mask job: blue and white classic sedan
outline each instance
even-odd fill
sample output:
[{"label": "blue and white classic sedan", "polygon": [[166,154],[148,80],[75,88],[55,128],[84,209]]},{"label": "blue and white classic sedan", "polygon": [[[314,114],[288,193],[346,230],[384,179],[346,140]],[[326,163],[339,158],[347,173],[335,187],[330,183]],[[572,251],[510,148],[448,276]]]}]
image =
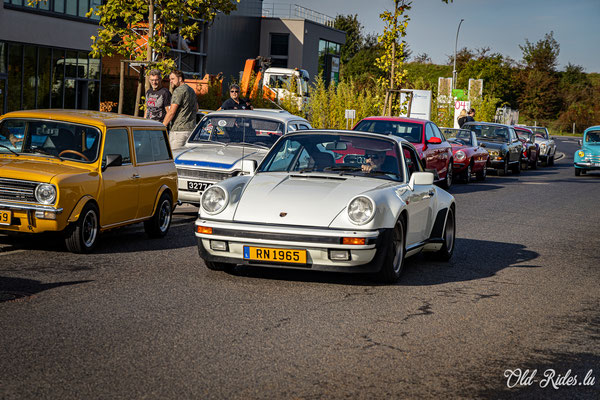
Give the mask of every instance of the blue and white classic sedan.
[{"label": "blue and white classic sedan", "polygon": [[202,194],[208,187],[221,180],[242,174],[245,169],[254,169],[279,137],[293,131],[311,129],[310,124],[305,119],[281,110],[233,110],[212,112],[204,116],[192,132],[184,148],[174,151],[174,157],[178,175],[178,199],[183,202],[198,205]]},{"label": "blue and white classic sedan", "polygon": [[583,140],[580,140],[581,149],[575,152],[574,159],[575,176],[579,176],[593,170],[600,170],[600,126],[593,126],[588,128],[584,131]]},{"label": "blue and white classic sedan", "polygon": [[195,224],[199,254],[210,270],[225,270],[233,268],[237,264],[326,271],[375,273],[382,282],[396,282],[401,274],[405,257],[424,251],[431,252],[440,259],[447,260],[452,256],[455,242],[455,200],[450,194],[433,184],[433,173],[424,172],[414,145],[398,137],[355,131],[305,131],[288,134],[277,141],[255,171],[217,183],[208,188],[202,196],[198,219]]}]

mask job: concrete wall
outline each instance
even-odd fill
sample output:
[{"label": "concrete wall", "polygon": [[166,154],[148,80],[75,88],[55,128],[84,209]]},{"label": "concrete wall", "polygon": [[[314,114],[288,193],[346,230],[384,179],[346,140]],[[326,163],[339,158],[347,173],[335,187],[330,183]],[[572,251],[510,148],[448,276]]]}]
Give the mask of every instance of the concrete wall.
[{"label": "concrete wall", "polygon": [[307,20],[305,24],[305,35],[303,53],[304,64],[303,68],[310,72],[311,82],[318,72],[319,50],[319,40],[327,40],[331,42],[339,43],[341,45],[345,44],[345,32],[332,28]]},{"label": "concrete wall", "polygon": [[4,4],[1,2],[0,15],[0,40],[12,41],[16,42],[71,49],[91,51],[91,41],[90,36],[97,35],[98,25],[94,23],[88,23],[50,17],[29,12],[20,11],[4,8]]}]

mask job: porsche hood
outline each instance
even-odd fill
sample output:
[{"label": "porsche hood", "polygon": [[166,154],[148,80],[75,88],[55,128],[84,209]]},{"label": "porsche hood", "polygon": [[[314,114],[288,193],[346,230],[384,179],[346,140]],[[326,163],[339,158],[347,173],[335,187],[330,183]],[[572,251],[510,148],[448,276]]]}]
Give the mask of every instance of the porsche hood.
[{"label": "porsche hood", "polygon": [[328,227],[338,214],[345,209],[349,201],[354,197],[383,185],[389,184],[389,181],[376,179],[315,173],[302,174],[272,173],[262,173],[253,177],[247,185],[238,204],[233,220],[241,222],[294,225],[318,227]]}]

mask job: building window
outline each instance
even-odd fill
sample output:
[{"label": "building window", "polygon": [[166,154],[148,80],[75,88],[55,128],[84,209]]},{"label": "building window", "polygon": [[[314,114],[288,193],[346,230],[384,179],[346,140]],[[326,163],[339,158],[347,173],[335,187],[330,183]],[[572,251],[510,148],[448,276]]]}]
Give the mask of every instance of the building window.
[{"label": "building window", "polygon": [[272,33],[270,36],[270,57],[272,60],[272,67],[282,67],[286,68],[288,66],[289,44],[289,34],[278,34]]},{"label": "building window", "polygon": [[[0,99],[0,114],[7,112],[25,109],[42,108],[68,108],[98,110],[100,101],[100,82],[101,62],[97,59],[89,59],[87,52],[68,50],[38,46],[0,42]],[[1,61],[7,58],[9,63]]]},{"label": "building window", "polygon": [[340,44],[321,39],[319,42],[319,61],[318,72],[323,78],[327,86],[332,81],[337,84],[339,81],[339,65],[341,46]]},{"label": "building window", "polygon": [[102,2],[102,0],[53,0],[41,1],[34,5],[29,6],[29,0],[4,0],[4,3],[13,6],[63,14],[84,19],[100,20],[98,16],[93,15],[88,19],[86,15],[90,8],[96,9]]}]

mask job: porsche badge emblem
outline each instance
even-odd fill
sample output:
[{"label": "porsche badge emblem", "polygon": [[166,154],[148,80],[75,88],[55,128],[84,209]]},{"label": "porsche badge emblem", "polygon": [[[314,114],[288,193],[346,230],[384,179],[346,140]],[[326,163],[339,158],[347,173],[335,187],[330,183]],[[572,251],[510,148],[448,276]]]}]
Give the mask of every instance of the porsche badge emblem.
[{"label": "porsche badge emblem", "polygon": [[287,212],[282,212],[278,215],[281,217],[283,217],[287,216]]}]

